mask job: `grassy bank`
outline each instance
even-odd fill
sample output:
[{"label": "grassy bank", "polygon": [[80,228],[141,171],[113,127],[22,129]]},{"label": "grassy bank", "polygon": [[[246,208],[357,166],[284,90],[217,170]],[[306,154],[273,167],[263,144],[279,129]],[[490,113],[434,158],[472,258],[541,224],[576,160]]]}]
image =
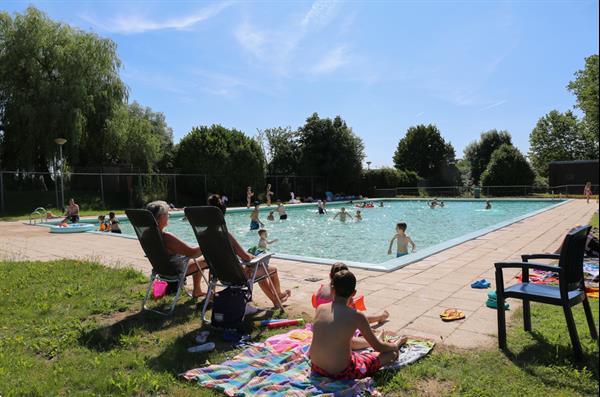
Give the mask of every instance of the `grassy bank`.
[{"label": "grassy bank", "polygon": [[[3,303],[0,313],[0,395],[140,395],[213,396],[218,394],[179,380],[177,374],[207,362],[218,363],[237,352],[225,343],[219,344],[216,351],[208,354],[188,354],[185,349],[192,345],[200,325],[198,317],[194,315],[194,305],[184,297],[173,318],[161,318],[157,315],[137,313],[146,279],[136,271],[109,269],[93,263],[63,260],[52,262],[0,262],[0,298]],[[561,309],[534,304],[533,309],[533,334],[527,334],[520,329],[520,320],[509,332],[509,353],[505,355],[494,348],[471,351],[459,351],[437,346],[431,356],[398,372],[381,374],[377,378],[379,388],[387,395],[427,395],[506,396],[527,394],[537,396],[596,395],[598,391],[598,345],[589,338],[581,306],[575,310],[577,324],[586,354],[585,362],[579,363],[572,361],[568,335]],[[256,331],[252,334],[259,340],[267,336]],[[598,314],[598,302],[594,301],[592,310]]]}]

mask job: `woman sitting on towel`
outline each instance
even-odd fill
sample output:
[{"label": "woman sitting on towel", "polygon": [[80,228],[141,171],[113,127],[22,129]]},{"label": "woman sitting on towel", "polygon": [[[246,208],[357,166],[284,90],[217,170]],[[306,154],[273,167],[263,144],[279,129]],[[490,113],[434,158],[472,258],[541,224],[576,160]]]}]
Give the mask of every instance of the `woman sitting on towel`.
[{"label": "woman sitting on towel", "polygon": [[[266,278],[258,282],[261,289],[272,302],[275,307],[279,305],[276,294],[278,295],[279,299],[283,304],[291,295],[291,291],[289,290],[281,291],[280,281],[277,270],[274,266],[270,265],[267,267],[273,272],[270,277],[275,291],[272,290],[269,282]],[[233,249],[238,257],[244,262],[248,262],[252,260],[253,256],[247,252],[231,234],[229,234],[229,239]],[[215,194],[210,196],[208,199],[208,205],[220,208],[224,215],[226,208],[221,203],[220,196]],[[253,269],[245,267],[245,271],[248,277],[251,277]],[[264,275],[264,270],[260,267],[256,275],[259,277]]]}]

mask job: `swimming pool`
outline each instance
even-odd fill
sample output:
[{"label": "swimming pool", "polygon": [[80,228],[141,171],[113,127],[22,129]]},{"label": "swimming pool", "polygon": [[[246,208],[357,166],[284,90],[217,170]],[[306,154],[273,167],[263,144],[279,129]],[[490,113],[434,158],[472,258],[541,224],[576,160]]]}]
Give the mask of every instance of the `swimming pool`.
[{"label": "swimming pool", "polygon": [[[386,200],[383,208],[379,207],[360,209],[364,220],[344,222],[332,218],[344,207],[353,214],[357,211],[353,204],[331,204],[327,206],[328,213],[323,216],[317,215],[315,205],[287,206],[288,221],[270,221],[266,219],[268,212],[274,208],[261,208],[260,217],[269,233],[268,240],[279,239],[269,248],[279,257],[311,262],[330,263],[339,260],[355,266],[378,270],[393,270],[447,248],[563,203],[559,200],[493,200],[491,210],[484,210],[485,201],[479,200],[447,200],[443,208],[430,209],[427,205],[427,200]],[[226,217],[228,229],[244,247],[248,248],[258,244],[257,231],[249,231],[250,212],[244,209],[228,211]],[[395,232],[396,222],[405,222],[408,226],[407,233],[417,245],[417,252],[395,259],[395,245],[392,250],[393,255],[387,255],[389,243]],[[180,214],[171,214],[168,230],[189,243],[197,244],[190,225]],[[120,224],[124,234],[134,236],[133,228],[126,220]]]}]

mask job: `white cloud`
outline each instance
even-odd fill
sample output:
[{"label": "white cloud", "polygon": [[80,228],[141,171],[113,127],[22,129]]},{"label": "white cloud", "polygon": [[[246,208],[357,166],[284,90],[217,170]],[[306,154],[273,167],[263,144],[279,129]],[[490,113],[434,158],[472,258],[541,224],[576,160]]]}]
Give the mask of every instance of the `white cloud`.
[{"label": "white cloud", "polygon": [[170,29],[181,30],[188,29],[199,23],[207,20],[217,15],[226,8],[230,6],[231,2],[223,2],[221,3],[213,4],[198,10],[188,15],[162,20],[154,20],[138,14],[124,15],[120,15],[107,22],[99,21],[87,15],[80,15],[80,18],[92,24],[102,30],[115,33],[132,34],[142,33],[150,31]]},{"label": "white cloud", "polygon": [[266,43],[266,34],[252,27],[249,23],[246,22],[241,25],[238,28],[235,32],[235,36],[238,42],[244,50],[250,53],[254,56],[258,58],[262,58],[264,54],[264,47]]},{"label": "white cloud", "polygon": [[502,100],[495,102],[491,104],[480,109],[480,111],[488,110],[502,105],[508,102],[506,101],[508,100]]},{"label": "white cloud", "polygon": [[339,46],[333,50],[322,58],[311,70],[311,74],[324,74],[331,73],[335,71],[345,65],[349,62],[348,53],[345,46]]},{"label": "white cloud", "polygon": [[306,28],[312,25],[320,26],[327,25],[331,21],[336,14],[337,10],[337,1],[331,0],[316,0],[312,5],[309,11],[305,15],[301,22],[301,27]]}]

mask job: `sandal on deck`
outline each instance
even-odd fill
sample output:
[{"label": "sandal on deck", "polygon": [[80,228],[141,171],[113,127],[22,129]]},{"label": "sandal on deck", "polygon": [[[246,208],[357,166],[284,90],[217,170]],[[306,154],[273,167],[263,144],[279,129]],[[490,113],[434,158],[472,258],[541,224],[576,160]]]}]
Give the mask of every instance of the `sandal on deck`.
[{"label": "sandal on deck", "polygon": [[471,284],[471,288],[480,289],[486,289],[490,287],[491,285],[491,283],[485,279],[480,279],[482,280],[477,280],[477,281]]},{"label": "sandal on deck", "polygon": [[440,316],[443,321],[453,321],[463,319],[465,318],[465,313],[457,309],[447,309],[445,310],[440,315]]}]

